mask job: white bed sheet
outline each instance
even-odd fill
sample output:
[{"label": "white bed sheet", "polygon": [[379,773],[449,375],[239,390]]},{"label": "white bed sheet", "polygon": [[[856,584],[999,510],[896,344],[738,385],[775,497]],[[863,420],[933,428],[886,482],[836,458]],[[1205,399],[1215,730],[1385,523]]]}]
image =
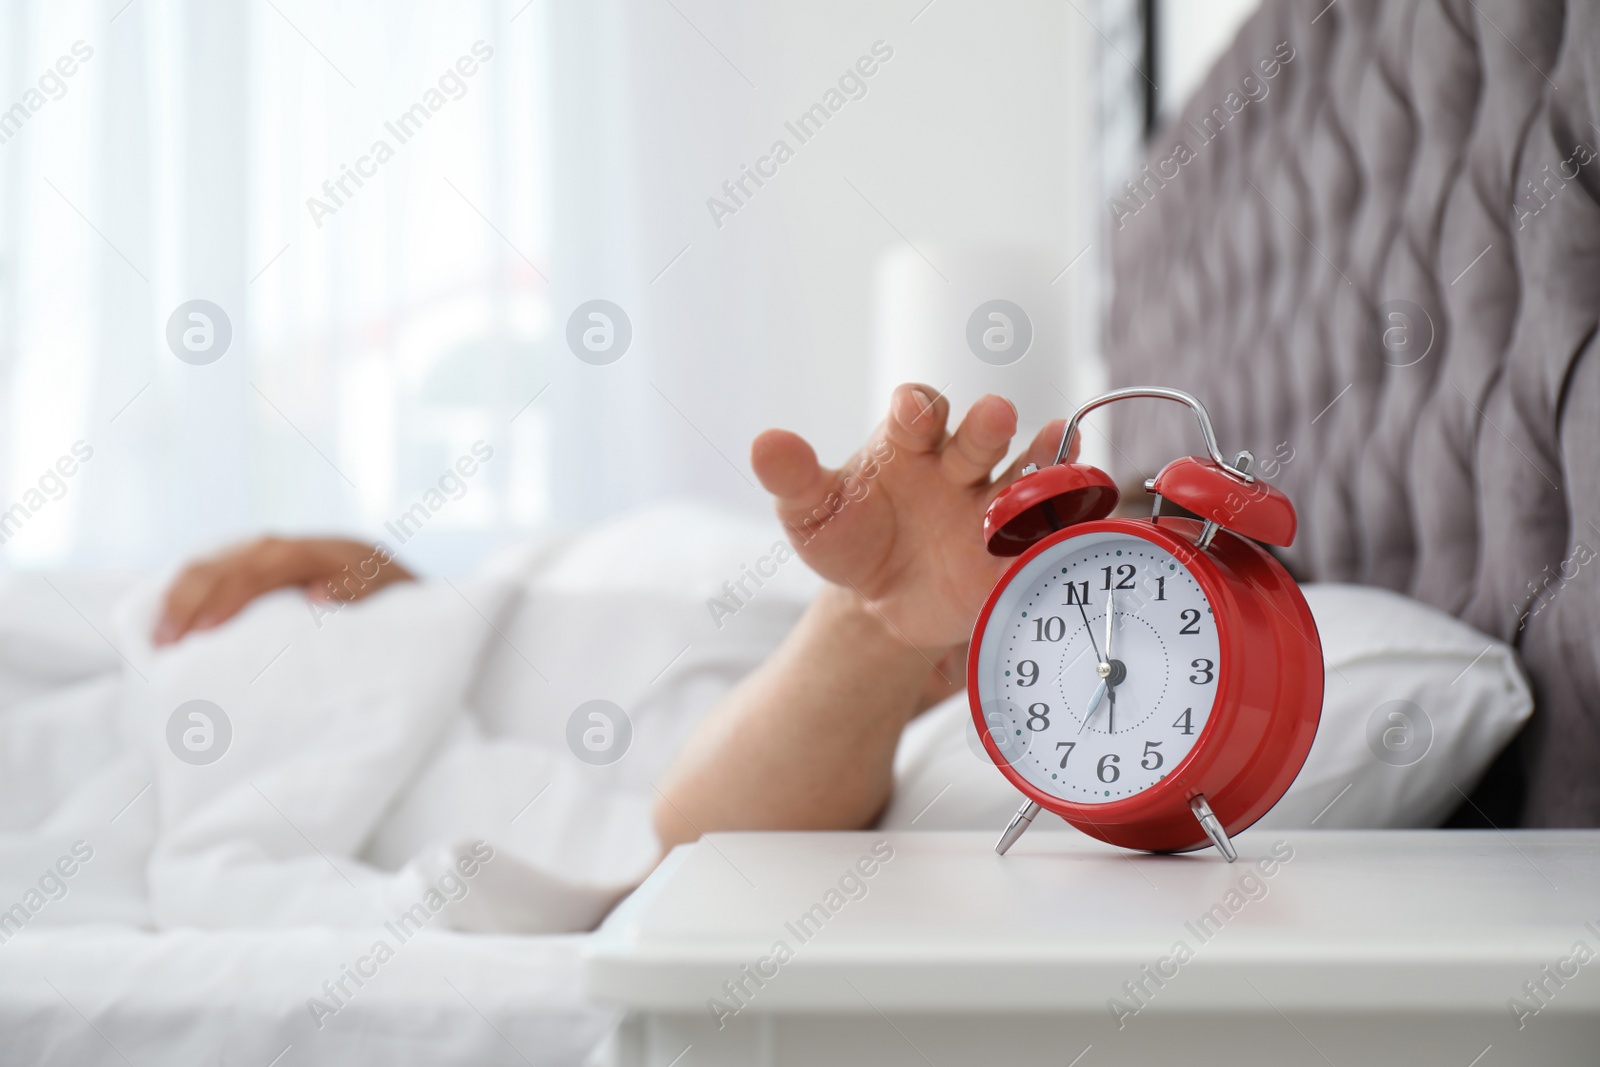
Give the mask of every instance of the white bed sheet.
[{"label": "white bed sheet", "polygon": [[588,935],[508,936],[421,931],[357,989],[332,1016],[314,1014],[307,1002],[315,996],[328,1003],[323,987],[370,950],[373,933],[332,928],[151,932],[110,925],[27,930],[0,947],[0,1063],[78,1067],[212,1064],[248,1067],[346,1067],[351,1064],[418,1065],[573,1065],[581,1063],[614,1024],[615,1014],[587,1003],[578,989],[578,951]]}]

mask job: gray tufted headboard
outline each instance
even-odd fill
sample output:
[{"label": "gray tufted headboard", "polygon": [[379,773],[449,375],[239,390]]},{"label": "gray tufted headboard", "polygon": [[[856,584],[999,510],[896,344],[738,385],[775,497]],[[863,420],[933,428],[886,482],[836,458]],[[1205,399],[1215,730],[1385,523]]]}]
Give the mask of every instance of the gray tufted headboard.
[{"label": "gray tufted headboard", "polygon": [[[1207,402],[1224,448],[1278,459],[1270,475],[1300,509],[1301,537],[1282,557],[1301,580],[1361,582],[1401,590],[1517,645],[1536,692],[1535,716],[1457,814],[1457,822],[1600,827],[1600,353],[1595,352],[1600,276],[1600,5],[1580,0],[1266,0],[1172,126],[1154,137],[1138,180],[1112,208],[1114,291],[1106,337],[1114,384],[1160,383],[1193,391]],[[1197,446],[1193,429],[1149,401],[1114,408],[1114,437],[1131,477]]]}]

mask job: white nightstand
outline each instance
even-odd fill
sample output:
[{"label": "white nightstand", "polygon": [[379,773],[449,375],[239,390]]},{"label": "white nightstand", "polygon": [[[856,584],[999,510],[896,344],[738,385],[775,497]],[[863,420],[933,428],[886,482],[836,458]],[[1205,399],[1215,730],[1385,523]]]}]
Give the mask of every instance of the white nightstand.
[{"label": "white nightstand", "polygon": [[586,990],[628,1013],[610,1056],[619,1066],[1048,1064],[1093,1067],[1160,1064],[1435,1064],[1463,1067],[1600,1063],[1600,831],[1245,833],[1232,866],[1210,851],[1179,857],[1125,853],[1073,834],[1035,831],[1003,858],[994,855],[992,833],[728,834],[678,849],[593,937],[586,955]]}]

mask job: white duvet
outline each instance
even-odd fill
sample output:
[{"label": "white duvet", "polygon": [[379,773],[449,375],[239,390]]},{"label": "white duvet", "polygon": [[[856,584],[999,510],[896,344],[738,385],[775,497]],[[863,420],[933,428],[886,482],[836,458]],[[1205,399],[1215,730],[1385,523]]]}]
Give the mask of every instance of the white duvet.
[{"label": "white duvet", "polygon": [[[699,716],[780,639],[811,592],[812,578],[793,560],[756,586],[744,572],[773,546],[771,527],[673,507],[573,539],[548,541],[508,555],[469,581],[407,584],[337,611],[312,610],[298,591],[263,598],[220,629],[157,651],[149,641],[160,583],[135,583],[119,594],[60,580],[11,578],[0,596],[0,939],[50,926],[106,922],[151,929],[332,927],[376,930],[393,948],[422,929],[544,933],[588,930],[658,859],[649,819],[654,784]],[[605,767],[581,761],[568,746],[568,719],[579,705],[598,698],[616,703],[632,723],[627,754]],[[168,729],[175,709],[199,699],[221,708],[227,724],[181,716],[177,734]],[[222,757],[201,765],[178,758],[186,730],[192,745],[225,745]],[[743,578],[744,594],[730,601],[725,583]],[[713,597],[738,611],[711,611]]]}]

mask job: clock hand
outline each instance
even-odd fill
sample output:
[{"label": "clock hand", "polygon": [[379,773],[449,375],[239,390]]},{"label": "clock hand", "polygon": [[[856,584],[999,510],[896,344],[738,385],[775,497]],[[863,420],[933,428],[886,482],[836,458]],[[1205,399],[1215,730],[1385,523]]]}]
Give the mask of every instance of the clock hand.
[{"label": "clock hand", "polygon": [[[1105,659],[1102,665],[1102,671],[1110,701],[1108,712],[1108,733],[1115,733],[1114,723],[1116,698],[1115,685],[1125,677],[1125,669],[1113,656],[1114,591],[1108,590],[1106,617],[1106,642]],[[1120,667],[1123,671],[1122,675],[1118,673]]]},{"label": "clock hand", "polygon": [[1107,650],[1105,656],[1101,656],[1095,641],[1093,629],[1088,619],[1084,603],[1080,601],[1077,605],[1093,650],[1097,658],[1096,672],[1101,681],[1092,698],[1081,725],[1079,733],[1105,696],[1110,695],[1109,725],[1107,730],[1114,733],[1114,720],[1115,692],[1110,680],[1113,676],[1113,666],[1110,660],[1111,634],[1111,610],[1114,605],[1113,594],[1108,594],[1107,627]]},{"label": "clock hand", "polygon": [[1114,597],[1114,591],[1108,591],[1106,615],[1106,643],[1105,658],[1108,663],[1114,658],[1112,649],[1113,639]]},{"label": "clock hand", "polygon": [[1097,709],[1109,687],[1106,679],[1101,679],[1088,705],[1079,729],[1078,734],[1082,733],[1084,727]]},{"label": "clock hand", "polygon": [[[1097,662],[1096,672],[1101,681],[1092,698],[1088,709],[1080,726],[1080,732],[1106,693],[1112,692],[1109,682],[1112,672],[1112,667],[1108,657],[1102,657],[1096,644],[1092,627],[1089,622],[1084,604],[1080,601],[1077,605],[1093,650],[1095,651]],[[1108,628],[1108,649],[1109,647],[1109,626]],[[1112,697],[1114,709],[1114,692]]]},{"label": "clock hand", "polygon": [[1088,620],[1084,604],[1080,601],[1077,605],[1084,623],[1085,629],[1088,635],[1098,663],[1098,669],[1101,677],[1106,677],[1109,673],[1108,659],[1100,654],[1094,638],[1093,630]]}]

